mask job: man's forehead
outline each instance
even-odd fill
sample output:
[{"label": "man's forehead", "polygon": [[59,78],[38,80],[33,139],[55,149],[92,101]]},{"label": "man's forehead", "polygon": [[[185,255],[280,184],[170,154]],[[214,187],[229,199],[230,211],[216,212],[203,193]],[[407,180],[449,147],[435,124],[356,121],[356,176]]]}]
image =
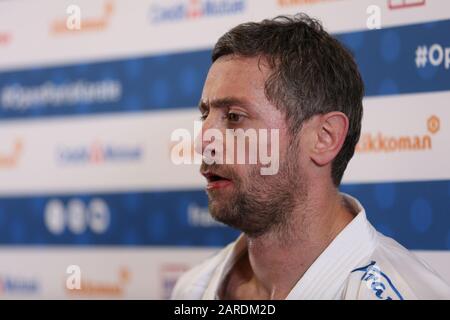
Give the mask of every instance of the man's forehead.
[{"label": "man's forehead", "polygon": [[205,82],[202,96],[202,100],[211,100],[227,96],[235,96],[240,97],[264,94],[264,89],[267,76],[267,71],[258,66],[258,58],[231,58],[223,57],[214,62],[209,71],[207,78]]},{"label": "man's forehead", "polygon": [[250,80],[250,78],[253,80],[259,79],[263,83],[268,76],[271,69],[258,57],[244,57],[224,56],[215,61],[212,65],[209,71],[209,75],[216,77],[231,77],[239,79],[241,78]]}]

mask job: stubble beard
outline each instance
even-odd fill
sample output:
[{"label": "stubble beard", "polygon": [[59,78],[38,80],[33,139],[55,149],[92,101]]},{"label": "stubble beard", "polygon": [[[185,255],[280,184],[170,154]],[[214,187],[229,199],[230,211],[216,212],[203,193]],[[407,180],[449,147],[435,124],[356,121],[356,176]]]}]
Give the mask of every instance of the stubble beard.
[{"label": "stubble beard", "polygon": [[260,174],[260,166],[253,165],[245,180],[237,176],[229,169],[228,176],[232,175],[233,189],[225,191],[208,191],[210,214],[214,219],[243,232],[250,238],[256,238],[271,233],[283,235],[289,234],[289,224],[293,211],[301,200],[307,196],[304,178],[298,164],[298,147],[290,145],[277,174],[264,176]]}]

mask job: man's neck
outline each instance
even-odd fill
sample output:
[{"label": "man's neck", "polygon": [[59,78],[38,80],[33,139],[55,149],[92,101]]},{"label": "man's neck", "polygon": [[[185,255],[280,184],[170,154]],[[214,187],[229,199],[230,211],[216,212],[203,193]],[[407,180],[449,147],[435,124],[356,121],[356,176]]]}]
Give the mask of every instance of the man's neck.
[{"label": "man's neck", "polygon": [[[323,193],[316,193],[306,200],[307,206],[297,208],[290,218],[289,224],[284,230],[281,228],[270,233],[254,238],[244,236],[247,243],[247,253],[243,255],[231,272],[229,280],[238,296],[233,298],[249,298],[257,296],[261,299],[284,299],[303,275],[326,248],[355,216],[344,203],[340,193],[330,191],[325,198]],[[322,200],[316,195],[321,195]]]}]

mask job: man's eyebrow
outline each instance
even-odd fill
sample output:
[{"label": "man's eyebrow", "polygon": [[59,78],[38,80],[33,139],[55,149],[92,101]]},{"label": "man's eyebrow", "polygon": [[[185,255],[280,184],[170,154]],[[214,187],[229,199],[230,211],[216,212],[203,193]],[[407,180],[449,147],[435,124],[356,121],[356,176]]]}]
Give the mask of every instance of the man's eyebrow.
[{"label": "man's eyebrow", "polygon": [[217,99],[209,101],[201,100],[199,103],[199,108],[202,112],[207,110],[211,107],[216,108],[226,108],[232,106],[239,106],[244,108],[248,108],[250,104],[245,100],[235,97],[227,97],[225,98]]}]

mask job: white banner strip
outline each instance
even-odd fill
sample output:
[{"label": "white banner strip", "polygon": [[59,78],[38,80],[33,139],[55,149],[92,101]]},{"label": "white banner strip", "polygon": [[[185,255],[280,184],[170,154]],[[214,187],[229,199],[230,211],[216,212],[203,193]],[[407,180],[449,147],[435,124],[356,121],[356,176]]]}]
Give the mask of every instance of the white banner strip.
[{"label": "white banner strip", "polygon": [[211,48],[221,35],[231,28],[242,22],[257,21],[283,14],[292,14],[304,12],[322,21],[327,30],[333,33],[349,32],[359,30],[367,30],[374,17],[378,19],[382,28],[401,25],[448,19],[450,10],[450,2],[439,0],[291,0],[202,0],[196,3],[185,0],[144,0],[140,1],[114,0],[45,0],[37,1],[0,1],[0,71],[35,66],[70,64],[80,62],[109,59]]}]

